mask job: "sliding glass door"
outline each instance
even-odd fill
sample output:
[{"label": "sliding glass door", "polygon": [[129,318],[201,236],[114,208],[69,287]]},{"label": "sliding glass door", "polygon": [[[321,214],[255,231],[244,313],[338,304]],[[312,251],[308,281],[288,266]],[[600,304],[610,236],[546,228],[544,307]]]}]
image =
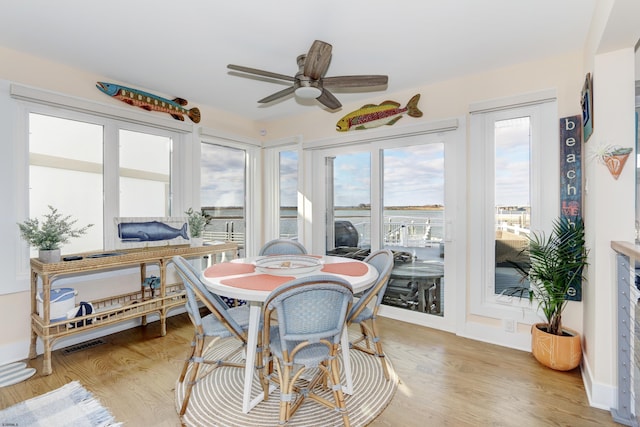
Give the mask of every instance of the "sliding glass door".
[{"label": "sliding glass door", "polygon": [[343,154],[327,157],[326,161],[328,181],[326,224],[327,233],[326,248],[329,253],[347,254],[363,250],[368,251],[371,245],[371,155],[368,151]]},{"label": "sliding glass door", "polygon": [[229,241],[238,243],[241,254],[244,254],[246,222],[245,206],[246,198],[246,150],[208,143],[201,143],[201,189],[200,194],[202,211],[211,217],[211,221],[205,228],[204,237],[205,241]]},{"label": "sliding glass door", "polygon": [[455,221],[456,206],[464,198],[465,168],[456,168],[456,164],[464,160],[457,153],[456,134],[436,134],[430,133],[348,146],[337,146],[315,151],[313,165],[323,171],[313,175],[319,184],[313,186],[314,194],[321,194],[323,210],[315,207],[313,212],[314,224],[319,219],[325,226],[323,244],[328,254],[362,259],[370,253],[381,248],[390,249],[394,254],[394,267],[384,299],[385,313],[394,313],[398,318],[415,320],[417,315],[434,319],[423,323],[442,325],[442,321],[453,323],[455,314],[456,280],[463,280],[464,268],[456,270],[455,265],[464,265],[464,253],[456,249],[452,229],[465,226]]},{"label": "sliding glass door", "polygon": [[382,241],[385,247],[395,251],[396,264],[384,300],[385,304],[435,315],[444,315],[444,223],[445,213],[444,190],[444,145],[441,141],[431,143],[382,150],[383,208]]}]

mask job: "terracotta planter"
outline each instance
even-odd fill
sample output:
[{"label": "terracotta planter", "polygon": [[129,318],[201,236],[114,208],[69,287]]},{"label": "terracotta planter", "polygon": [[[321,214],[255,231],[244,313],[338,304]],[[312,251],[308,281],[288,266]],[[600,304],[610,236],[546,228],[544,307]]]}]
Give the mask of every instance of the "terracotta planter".
[{"label": "terracotta planter", "polygon": [[547,324],[543,323],[532,325],[532,352],[535,358],[542,364],[548,367],[556,370],[565,371],[571,370],[579,366],[582,356],[580,335],[576,332],[567,328],[563,328],[564,335],[554,335],[546,332],[546,328]]},{"label": "terracotta planter", "polygon": [[604,157],[604,161],[609,170],[612,175],[617,181],[629,156],[629,154],[622,154],[620,155],[612,155]]}]

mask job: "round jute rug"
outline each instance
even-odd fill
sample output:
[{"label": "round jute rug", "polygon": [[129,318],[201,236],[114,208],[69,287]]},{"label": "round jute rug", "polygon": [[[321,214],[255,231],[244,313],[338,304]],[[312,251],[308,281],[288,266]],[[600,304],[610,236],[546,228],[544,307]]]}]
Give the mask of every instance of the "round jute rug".
[{"label": "round jute rug", "polygon": [[[259,403],[247,415],[242,412],[242,400],[244,369],[222,367],[216,369],[201,380],[194,386],[187,411],[182,420],[184,424],[190,427],[219,426],[239,427],[278,426],[280,393],[279,388],[271,393],[268,400]],[[390,375],[390,381],[385,380],[380,361],[376,357],[352,349],[350,353],[352,365],[354,388],[354,395],[344,395],[351,425],[355,427],[368,425],[382,412],[392,399],[397,388],[398,379],[392,366],[387,357]],[[289,421],[288,426],[319,426],[326,427],[343,425],[341,416],[336,412],[312,400],[307,399]],[[237,345],[237,340],[229,339],[210,351],[207,357],[215,357],[215,354],[222,354]],[[175,397],[177,409],[181,406],[184,396],[184,385],[176,382]],[[252,398],[262,391],[256,374],[252,388]],[[326,397],[332,400],[331,392],[326,390]]]}]

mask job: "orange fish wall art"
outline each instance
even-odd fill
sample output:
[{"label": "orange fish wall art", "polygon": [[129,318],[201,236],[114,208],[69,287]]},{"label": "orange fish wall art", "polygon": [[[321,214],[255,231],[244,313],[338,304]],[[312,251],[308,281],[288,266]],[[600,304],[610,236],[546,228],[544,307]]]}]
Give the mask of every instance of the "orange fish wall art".
[{"label": "orange fish wall art", "polygon": [[391,100],[384,101],[378,105],[368,104],[361,107],[361,108],[346,115],[339,120],[336,125],[336,130],[341,132],[353,130],[360,130],[378,127],[384,125],[393,125],[405,114],[415,118],[421,117],[424,114],[419,109],[417,105],[421,94],[417,94],[412,97],[404,108],[401,108],[399,103]]}]

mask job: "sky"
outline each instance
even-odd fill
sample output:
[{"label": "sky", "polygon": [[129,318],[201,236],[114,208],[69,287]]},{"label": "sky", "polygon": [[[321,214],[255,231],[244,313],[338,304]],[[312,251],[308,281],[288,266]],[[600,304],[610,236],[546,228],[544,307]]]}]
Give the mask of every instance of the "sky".
[{"label": "sky", "polygon": [[496,155],[495,160],[495,183],[496,187],[495,200],[497,206],[530,206],[530,135],[529,116],[516,119],[505,120],[496,123],[495,134]]},{"label": "sky", "polygon": [[244,206],[245,192],[245,151],[211,144],[201,144],[201,206]]},{"label": "sky", "polygon": [[[398,206],[444,204],[444,188],[443,173],[444,161],[442,144],[427,145],[385,150],[385,199],[387,206]],[[242,151],[223,148],[219,146],[208,146],[204,144],[202,152],[202,206],[241,206],[244,195],[244,159]],[[354,206],[371,203],[370,182],[371,161],[369,152],[358,153],[336,156],[334,167],[335,199],[335,206]],[[293,151],[282,152],[280,160],[281,180],[281,206],[296,206],[297,194],[297,153]]]},{"label": "sky", "polygon": [[[439,204],[444,206],[444,148],[442,144],[437,143],[384,150],[384,200],[386,206],[415,206]],[[529,169],[529,131],[528,122],[518,119],[514,121],[506,121],[496,129],[496,204],[501,205],[528,205]],[[245,159],[243,150],[207,144],[202,144],[201,206],[243,206],[245,195]],[[371,163],[369,151],[336,156],[334,167],[335,206],[354,206],[371,203],[370,180]],[[75,149],[65,150],[66,156],[99,161],[102,155],[100,145],[91,153],[92,144],[76,144],[76,140],[101,140],[102,127],[69,121],[64,137],[54,144],[50,141],[57,136],[50,131],[52,117],[38,116],[47,131],[46,143],[39,144],[39,122],[33,120],[31,141],[32,151],[50,154],[65,144],[71,144]],[[281,179],[281,206],[296,206],[297,194],[297,151],[286,151],[281,153],[280,163]],[[157,137],[152,137],[153,141],[138,141],[141,150],[146,152],[143,157],[147,158],[155,151],[147,149],[149,144],[157,144]],[[164,162],[150,161],[146,165],[160,165]],[[128,158],[137,159],[138,155],[132,152]],[[166,169],[152,172],[167,173]],[[123,152],[122,162],[127,163]]]},{"label": "sky", "polygon": [[[444,146],[441,142],[383,150],[384,175],[383,180],[384,206],[409,206],[444,205]],[[496,155],[495,159],[496,173],[496,205],[510,205],[529,206],[529,124],[527,118],[501,122],[496,128]],[[202,152],[202,206],[242,206],[244,197],[244,152],[240,150],[204,144]],[[371,204],[371,158],[369,151],[335,156],[334,165],[334,206],[358,206],[362,204]],[[280,154],[280,192],[281,206],[296,206],[297,194],[297,151],[285,151]]]},{"label": "sky", "polygon": [[[431,144],[391,149],[385,149],[383,153],[384,175],[384,206],[403,206],[444,205],[444,148],[442,143]],[[370,180],[371,161],[369,152],[336,156],[334,167],[334,205],[339,206],[354,206],[371,203]]]}]

